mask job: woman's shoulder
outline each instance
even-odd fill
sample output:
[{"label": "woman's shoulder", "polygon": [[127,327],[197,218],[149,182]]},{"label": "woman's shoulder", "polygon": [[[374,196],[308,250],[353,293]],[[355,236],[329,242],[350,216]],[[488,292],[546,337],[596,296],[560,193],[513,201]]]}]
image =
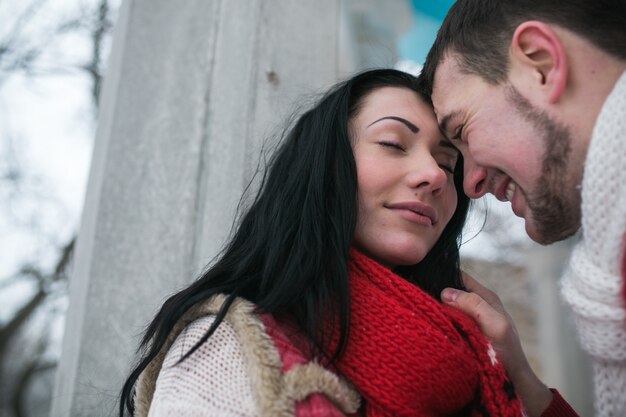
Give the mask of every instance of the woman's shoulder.
[{"label": "woman's shoulder", "polygon": [[[239,358],[243,359],[243,354],[240,340],[233,326],[228,321],[222,321],[205,343],[201,343],[195,351],[190,356],[180,363],[191,362],[202,366],[205,362],[223,359],[219,355],[228,355],[234,358]],[[210,330],[216,319],[216,315],[208,315],[196,319],[188,324],[176,338],[168,351],[163,364],[163,368],[173,367],[200,342],[206,333]]]},{"label": "woman's shoulder", "polygon": [[215,316],[211,315],[199,318],[188,324],[175,340],[165,356],[162,367],[157,379],[149,416],[182,415],[190,415],[257,416],[258,411],[251,380],[241,343],[233,326],[223,321],[207,341],[199,345],[195,351],[182,361],[184,356],[200,341],[215,321]]}]

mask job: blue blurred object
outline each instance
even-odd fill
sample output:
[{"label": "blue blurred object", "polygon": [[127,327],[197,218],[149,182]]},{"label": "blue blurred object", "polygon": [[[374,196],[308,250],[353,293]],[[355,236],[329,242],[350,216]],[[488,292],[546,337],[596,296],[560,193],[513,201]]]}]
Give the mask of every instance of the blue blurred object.
[{"label": "blue blurred object", "polygon": [[451,6],[454,2],[454,0],[410,0],[410,3],[414,11],[420,12],[434,19],[441,21],[443,20],[447,12]]},{"label": "blue blurred object", "polygon": [[410,4],[413,12],[414,22],[411,30],[398,40],[398,49],[401,61],[410,61],[422,65],[431,46],[435,39],[437,31],[449,8],[454,2],[454,0],[410,0]]}]

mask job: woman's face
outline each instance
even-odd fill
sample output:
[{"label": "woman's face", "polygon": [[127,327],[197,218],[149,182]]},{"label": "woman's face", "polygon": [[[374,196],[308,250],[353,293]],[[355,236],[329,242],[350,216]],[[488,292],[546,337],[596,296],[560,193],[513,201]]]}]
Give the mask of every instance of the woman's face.
[{"label": "woman's face", "polygon": [[366,96],[357,115],[351,120],[350,129],[358,177],[358,213],[355,237],[355,247],[387,267],[416,264],[422,260],[434,245],[454,213],[457,203],[457,196],[452,175],[459,153],[441,134],[433,110],[414,92],[408,89],[395,87],[384,87],[375,90]]}]

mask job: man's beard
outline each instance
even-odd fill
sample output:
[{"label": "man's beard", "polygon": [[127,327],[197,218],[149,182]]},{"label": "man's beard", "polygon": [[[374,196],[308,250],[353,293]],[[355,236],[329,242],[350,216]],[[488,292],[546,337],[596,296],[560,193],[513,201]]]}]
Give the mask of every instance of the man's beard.
[{"label": "man's beard", "polygon": [[581,222],[581,196],[579,184],[575,183],[581,179],[571,179],[568,170],[568,163],[571,152],[572,136],[568,128],[551,119],[547,113],[536,108],[510,84],[507,88],[507,97],[521,115],[534,126],[536,133],[543,138],[545,150],[540,176],[534,189],[527,192],[522,190],[531,213],[531,220],[538,234],[535,239],[538,243],[549,244],[566,238],[572,235],[579,229]]}]

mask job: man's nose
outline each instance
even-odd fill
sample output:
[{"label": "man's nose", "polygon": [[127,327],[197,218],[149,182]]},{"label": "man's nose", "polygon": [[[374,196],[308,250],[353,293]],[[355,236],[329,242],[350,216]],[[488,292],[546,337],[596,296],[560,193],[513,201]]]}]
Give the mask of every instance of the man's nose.
[{"label": "man's nose", "polygon": [[470,155],[464,155],[464,176],[463,185],[465,194],[472,199],[476,199],[482,197],[488,192],[488,173],[487,169],[476,163],[476,162]]}]

